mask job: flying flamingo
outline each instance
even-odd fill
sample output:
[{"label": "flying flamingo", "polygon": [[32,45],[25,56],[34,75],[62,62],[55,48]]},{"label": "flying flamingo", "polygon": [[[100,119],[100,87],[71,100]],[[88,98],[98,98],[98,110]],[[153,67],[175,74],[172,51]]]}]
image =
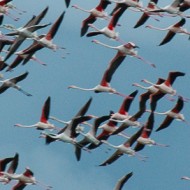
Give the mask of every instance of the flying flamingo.
[{"label": "flying flamingo", "polygon": [[104,122],[109,119],[111,115],[104,115],[106,116],[102,116],[95,119],[93,124],[91,128],[88,133],[79,132],[80,134],[84,136],[84,138],[77,143],[81,146],[75,146],[75,154],[78,162],[80,160],[81,156],[81,150],[82,148],[90,143],[97,145],[101,142],[96,138],[96,133],[100,124]]},{"label": "flying flamingo", "polygon": [[121,177],[116,184],[115,188],[113,189],[116,190],[121,190],[124,185],[129,179],[133,174],[133,172],[131,172],[127,174],[123,176],[122,175],[122,179]]},{"label": "flying flamingo", "polygon": [[182,176],[181,179],[184,180],[188,180],[189,182],[190,178],[190,177],[186,176]]},{"label": "flying flamingo", "polygon": [[17,83],[23,80],[27,77],[28,73],[29,72],[26,72],[20,75],[9,79],[1,80],[0,79],[0,83],[2,83],[2,85],[0,87],[0,94],[7,90],[7,89],[11,87],[19,91],[28,96],[32,96],[32,95],[25,91],[19,86],[18,87]]},{"label": "flying flamingo", "polygon": [[[142,12],[144,12],[140,18],[135,25],[134,28],[140,27],[142,25],[150,18],[148,17],[152,17],[154,15],[162,17],[163,15],[160,13],[155,13],[150,11],[155,10],[157,9],[155,5],[157,4],[158,0],[151,0],[148,4],[147,8],[144,8],[146,9]],[[158,21],[160,20],[156,19],[154,19]]]},{"label": "flying flamingo", "polygon": [[160,30],[163,31],[167,30],[169,31],[165,37],[159,45],[160,46],[165,44],[171,41],[172,39],[175,35],[177,33],[183,34],[190,35],[190,32],[187,31],[187,29],[181,27],[185,24],[186,21],[183,17],[181,20],[173,25],[170,26],[166,28],[161,28],[155,27],[151,25],[147,25],[146,27],[152,29]]},{"label": "flying flamingo", "polygon": [[8,29],[13,30],[13,33],[6,34],[4,35],[10,36],[15,35],[17,36],[12,45],[9,47],[7,56],[5,57],[4,61],[6,61],[20,46],[24,41],[24,40],[29,38],[32,39],[38,39],[38,36],[33,32],[35,31],[48,26],[49,25],[51,24],[44,24],[42,25],[35,25],[23,27],[17,28],[13,27],[9,25],[8,27],[4,25],[3,27],[7,28]]},{"label": "flying flamingo", "polygon": [[4,177],[6,177],[13,180],[18,180],[18,182],[13,188],[13,190],[19,190],[24,189],[24,187],[30,184],[34,185],[38,185],[46,189],[46,190],[50,190],[52,187],[48,185],[46,185],[43,183],[35,179],[37,178],[34,177],[34,173],[28,168],[26,168],[24,173],[20,174],[15,174],[17,173],[11,174],[7,172],[2,172],[0,173],[6,176]]},{"label": "flying flamingo", "polygon": [[128,111],[129,109],[131,104],[138,92],[136,89],[135,91],[130,94],[130,95],[125,98],[124,99],[120,107],[119,111],[111,115],[111,119],[120,120],[121,120],[131,117],[128,115]]},{"label": "flying flamingo", "polygon": [[111,64],[115,65],[112,67],[115,68],[116,71],[116,68],[120,65],[127,55],[132,56],[130,57],[134,57],[138,59],[139,59],[145,63],[155,68],[156,66],[143,58],[140,56],[139,56],[137,51],[136,48],[140,48],[132,42],[129,42],[125,44],[118,46],[110,46],[101,42],[97,40],[93,40],[91,41],[97,44],[101,45],[108,48],[114,49],[118,51],[116,55],[112,60],[110,64]]},{"label": "flying flamingo", "polygon": [[76,89],[86,91],[94,91],[96,93],[100,93],[104,92],[108,93],[115,94],[125,97],[126,97],[126,96],[118,92],[110,86],[110,81],[111,83],[112,76],[115,70],[115,68],[113,68],[110,64],[104,73],[103,76],[103,77],[100,83],[101,84],[99,84],[93,88],[83,88],[73,85],[71,85],[67,88],[70,89]]},{"label": "flying flamingo", "polygon": [[137,127],[141,127],[142,124],[141,123],[137,121],[142,114],[142,113],[138,111],[137,113],[132,116],[129,117],[123,120],[119,120],[121,121],[112,119],[109,120],[116,121],[119,123],[122,123],[121,126],[120,126],[115,130],[111,133],[111,135],[115,135],[123,131],[129,127],[130,126]]},{"label": "flying flamingo", "polygon": [[115,30],[116,25],[117,27],[118,20],[120,16],[121,13],[120,13],[118,9],[113,15],[110,21],[107,26],[101,29],[99,29],[95,26],[92,24],[88,24],[88,26],[89,26],[94,29],[95,29],[95,31],[87,33],[87,35],[85,36],[90,37],[102,34],[109,38],[119,41],[120,39],[119,40],[119,35]]},{"label": "flying flamingo", "polygon": [[[17,168],[19,159],[19,155],[17,152],[13,158],[12,156],[12,159],[8,169],[7,168],[7,173],[12,174],[14,174]],[[5,183],[3,184],[7,184],[9,183],[11,179],[6,177],[5,175],[0,173],[0,182]],[[2,160],[2,164],[5,164],[5,162],[10,162],[10,158],[5,158],[7,159]],[[0,172],[5,171],[5,169],[1,169],[3,170],[0,170]],[[1,165],[1,161],[0,163]]]},{"label": "flying flamingo", "polygon": [[51,129],[49,130],[57,129],[54,125],[48,122],[49,117],[50,109],[51,98],[49,96],[44,103],[43,106],[41,114],[40,121],[35,124],[31,125],[27,125],[17,124],[13,125],[17,127],[32,128],[34,127],[39,130]]},{"label": "flying flamingo", "polygon": [[183,12],[184,10],[179,7],[183,4],[184,0],[174,0],[172,3],[164,7],[160,7],[157,5],[156,4],[157,10],[153,10],[149,12],[164,12],[169,14],[165,16],[173,16],[171,17],[179,16],[185,18],[189,18],[190,16],[188,15],[183,14]]},{"label": "flying flamingo", "polygon": [[160,144],[154,141],[153,139],[149,138],[150,135],[153,129],[154,123],[154,112],[151,112],[149,116],[148,120],[144,126],[143,125],[143,130],[140,136],[137,140],[137,143],[135,147],[134,148],[135,151],[139,151],[143,149],[145,146],[146,145],[152,146],[153,145],[157,146],[168,147],[168,145],[166,145]]},{"label": "flying flamingo", "polygon": [[75,139],[78,134],[76,130],[76,127],[81,123],[89,120],[93,118],[95,116],[89,115],[85,116],[80,116],[73,118],[71,122],[63,128],[56,134],[52,133],[43,132],[40,137],[44,137],[46,139],[46,143],[47,145],[55,141],[61,141],[67,143],[74,144],[72,145],[80,146],[80,144]]},{"label": "flying flamingo", "polygon": [[173,84],[177,77],[183,76],[186,74],[183,72],[176,71],[172,71],[170,72],[169,73],[167,78],[163,83],[159,84],[155,84],[145,79],[143,80],[142,81],[149,84],[154,85],[157,89],[158,87],[159,91],[150,95],[150,100],[151,110],[154,111],[155,111],[157,103],[157,101],[163,97],[164,95],[169,94],[172,96],[174,96],[178,93],[177,92],[176,90],[172,88],[172,84]]},{"label": "flying flamingo", "polygon": [[[17,56],[13,62],[10,65],[9,64],[7,69],[6,72],[9,71],[11,71],[16,67],[22,62],[22,65],[24,65],[30,60],[32,60],[44,66],[48,65],[47,64],[43,62],[36,57],[34,53],[26,54],[23,53],[29,48],[26,48],[26,49],[16,52],[13,54],[17,55]],[[7,52],[9,51],[3,50],[1,51],[6,52]]]},{"label": "flying flamingo", "polygon": [[120,1],[116,0],[109,0],[112,2],[116,3],[116,5],[112,11],[110,15],[113,15],[116,11],[120,9],[120,12],[122,9],[122,15],[123,13],[127,8],[131,8],[131,7],[142,11],[143,10],[144,10],[142,3],[143,2],[139,2],[139,0],[118,0]]},{"label": "flying flamingo", "polygon": [[107,0],[100,0],[100,2],[96,7],[91,9],[92,10],[86,10],[76,5],[71,6],[77,9],[81,10],[90,14],[85,20],[83,20],[82,24],[81,33],[81,37],[85,35],[89,27],[88,23],[89,24],[90,24],[94,23],[97,19],[98,18],[108,19],[108,14],[104,11],[109,4],[111,4],[111,2]]},{"label": "flying flamingo", "polygon": [[[13,30],[13,28],[14,28],[15,31],[11,33],[8,34],[11,35],[18,35],[19,33],[19,36],[14,40],[12,45],[10,46],[8,50],[9,52],[5,58],[5,61],[14,53],[26,38],[26,36],[32,37],[36,37],[36,35],[31,32],[33,32],[38,29],[43,28],[43,25],[38,25],[40,21],[44,18],[49,8],[48,5],[39,15],[35,16],[32,17],[24,26],[17,29],[13,27],[11,25],[3,25],[6,27]],[[37,26],[39,27],[34,27]],[[20,35],[20,39],[19,37]],[[45,28],[45,25],[44,26]]]},{"label": "flying flamingo", "polygon": [[62,47],[60,47],[53,43],[53,41],[52,41],[58,30],[61,24],[65,14],[65,10],[57,19],[53,24],[48,32],[45,36],[40,39],[35,39],[36,42],[38,42],[34,44],[23,53],[26,54],[34,53],[39,50],[45,47],[50,49],[54,51],[56,51],[58,49],[65,49]]},{"label": "flying flamingo", "polygon": [[[171,124],[174,119],[181,121],[186,122],[185,119],[184,115],[179,112],[183,109],[184,103],[184,101],[182,97],[180,96],[179,95],[178,100],[176,104],[172,109],[165,112],[156,112],[154,111],[155,114],[166,115],[166,117],[164,121],[162,123],[158,128],[156,131],[159,131],[166,128]],[[149,111],[148,109],[147,111]]]},{"label": "flying flamingo", "polygon": [[[137,83],[133,83],[132,85],[146,90],[148,91],[144,93],[139,96],[139,112],[140,110],[143,114],[146,110],[146,102],[150,97],[150,95],[155,93],[159,91],[160,90],[153,85],[146,87],[141,85]],[[164,82],[165,80],[166,79],[159,78],[157,82],[156,83],[156,84],[160,84]]]},{"label": "flying flamingo", "polygon": [[131,147],[134,143],[139,137],[143,129],[144,128],[140,128],[135,134],[130,137],[127,141],[120,145],[116,146],[108,142],[109,141],[102,140],[102,142],[115,149],[117,150],[105,161],[101,164],[98,166],[105,166],[111,164],[123,155],[126,154],[130,155],[131,156],[136,156],[140,159],[142,160],[146,157],[142,157],[142,155],[136,153]]}]

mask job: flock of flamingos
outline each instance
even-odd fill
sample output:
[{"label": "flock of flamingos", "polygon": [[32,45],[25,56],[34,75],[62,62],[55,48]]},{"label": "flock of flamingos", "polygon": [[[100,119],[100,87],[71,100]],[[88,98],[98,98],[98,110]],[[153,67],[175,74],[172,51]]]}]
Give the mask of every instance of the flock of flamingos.
[{"label": "flock of flamingos", "polygon": [[[190,0],[171,0],[171,4],[160,8],[158,0],[149,0],[147,7],[140,0],[101,0],[97,1],[97,6],[89,10],[78,5],[72,5],[72,1],[65,0],[65,5],[67,9],[73,8],[84,12],[88,15],[81,23],[80,38],[88,37],[95,44],[116,50],[116,53],[108,64],[99,83],[95,87],[87,88],[69,84],[68,89],[73,89],[85,91],[93,91],[96,93],[101,93],[114,94],[114,96],[121,96],[123,100],[117,112],[111,111],[107,115],[99,116],[92,114],[86,114],[94,98],[90,97],[70,120],[66,121],[50,115],[51,97],[49,96],[44,101],[39,122],[32,125],[17,123],[13,126],[25,128],[35,128],[40,131],[40,137],[44,139],[47,145],[59,141],[72,144],[75,148],[75,154],[77,162],[81,160],[82,152],[90,152],[103,145],[115,149],[115,152],[100,163],[99,166],[107,166],[119,161],[119,158],[126,155],[133,156],[142,161],[148,160],[141,152],[147,145],[154,146],[168,147],[168,145],[157,142],[149,137],[153,132],[157,132],[171,127],[175,120],[186,123],[184,125],[190,125],[183,114],[183,109],[188,103],[189,99],[175,88],[175,81],[185,77],[186,73],[179,71],[170,70],[165,78],[157,78],[155,83],[145,79],[141,81],[150,86],[144,86],[139,83],[133,83],[135,90],[127,95],[120,92],[111,86],[112,79],[118,68],[125,60],[129,56],[137,59],[153,69],[157,69],[157,65],[139,55],[137,50],[139,47],[135,43],[130,41],[126,43],[116,30],[121,26],[120,19],[126,11],[140,12],[141,16],[134,26],[135,29],[144,25],[150,29],[166,31],[165,37],[160,40],[159,46],[165,46],[173,40],[178,33],[190,36],[190,32],[183,27],[190,15],[186,14],[186,10],[190,9]],[[13,78],[5,78],[7,72],[15,71],[20,64],[24,65],[33,60],[43,65],[47,65],[35,56],[36,52],[44,48],[47,48],[53,51],[61,50],[66,51],[64,47],[54,44],[53,39],[56,35],[64,19],[66,11],[63,11],[54,22],[50,23],[41,24],[41,22],[48,12],[49,6],[46,7],[37,15],[32,16],[25,25],[18,28],[11,24],[7,24],[4,17],[8,17],[14,21],[19,23],[19,19],[12,14],[13,9],[21,15],[26,12],[18,8],[13,0],[0,0],[0,22],[2,31],[0,38],[0,51],[6,55],[0,60],[1,80],[0,93],[5,93],[12,87],[27,96],[32,96],[32,92],[25,91],[25,88],[17,84],[26,79],[29,73],[28,71],[16,76],[12,73]],[[18,181],[10,188],[13,190],[21,190],[31,184],[40,186],[45,189],[52,189],[53,187],[37,180],[34,176],[33,170],[27,167],[25,171],[20,174],[16,172],[19,161],[19,154],[15,153],[12,157],[1,158],[0,163],[0,182],[5,185],[9,184],[13,181]],[[145,25],[149,18],[158,21],[164,17],[178,17],[179,21],[165,28],[160,28],[151,25]],[[159,112],[156,110],[161,98],[165,101],[170,101],[173,105],[170,110],[163,112]],[[114,190],[121,190],[133,173],[134,172],[130,172],[121,177],[115,185]],[[117,46],[112,46],[92,38],[100,35],[116,41],[122,45]],[[139,88],[145,91],[140,94],[137,111],[134,115],[129,114],[130,107],[137,97]],[[124,139],[123,143],[119,145],[112,144],[109,140],[117,135]],[[158,114],[163,115],[163,121],[155,130],[154,123]],[[104,28],[98,28],[95,21],[99,19],[104,19],[107,24]],[[20,46],[29,39],[32,40],[32,44],[24,49],[20,50]],[[128,135],[126,131],[130,127],[137,128],[133,135]],[[60,129],[49,120],[64,124],[66,126]],[[47,29],[47,33],[39,36],[36,31],[41,29]],[[138,120],[145,114],[149,114],[146,122],[141,122]],[[105,12],[108,6],[113,7],[110,13]],[[180,179],[190,180],[189,176],[184,176]],[[15,57],[13,61],[9,63],[10,57]]]}]

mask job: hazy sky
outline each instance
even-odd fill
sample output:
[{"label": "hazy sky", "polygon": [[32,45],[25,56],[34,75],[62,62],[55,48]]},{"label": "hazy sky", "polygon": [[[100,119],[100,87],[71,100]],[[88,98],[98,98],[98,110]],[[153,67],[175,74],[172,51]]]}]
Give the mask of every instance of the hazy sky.
[{"label": "hazy sky", "polygon": [[[87,113],[99,116],[108,114],[110,110],[117,112],[124,98],[116,95],[79,91],[66,88],[72,84],[84,87],[94,87],[99,83],[109,62],[117,52],[92,43],[92,39],[97,39],[107,44],[116,46],[121,44],[103,36],[91,37],[80,37],[81,22],[89,15],[73,8],[71,5],[76,4],[86,9],[90,9],[96,6],[99,2],[98,0],[71,0],[71,4],[67,9],[63,0],[51,1],[52,0],[34,1],[13,0],[13,2],[18,8],[28,11],[16,22],[5,16],[4,23],[10,23],[18,27],[23,26],[32,16],[40,13],[45,7],[50,6],[47,14],[41,23],[53,23],[65,9],[66,13],[60,28],[54,39],[55,44],[66,47],[66,51],[59,50],[55,52],[44,48],[35,55],[48,66],[43,66],[31,61],[25,66],[20,65],[12,72],[2,72],[6,78],[13,77],[29,70],[29,76],[19,84],[25,90],[32,94],[32,97],[28,97],[13,89],[9,89],[1,95],[0,101],[1,109],[1,138],[0,142],[1,158],[12,156],[18,151],[20,158],[17,173],[22,173],[28,165],[34,173],[36,178],[52,186],[54,190],[64,189],[71,190],[112,190],[120,177],[132,171],[134,175],[122,189],[140,190],[166,190],[189,189],[189,182],[180,180],[180,176],[190,176],[190,152],[188,147],[190,132],[190,126],[182,122],[175,121],[166,129],[159,132],[153,132],[151,138],[160,143],[171,145],[167,148],[155,147],[145,147],[140,153],[149,157],[145,163],[135,158],[124,155],[111,165],[104,167],[97,166],[107,159],[115,150],[107,151],[107,146],[103,145],[89,153],[83,151],[79,163],[75,158],[73,145],[60,142],[55,142],[49,145],[45,145],[45,140],[39,137],[40,131],[34,129],[18,128],[14,127],[14,123],[33,124],[39,121],[43,104],[47,97],[51,96],[51,109],[50,114],[64,120],[70,120],[90,97],[94,97],[92,103]],[[122,25],[116,28],[122,40],[127,42],[131,41],[140,47],[138,54],[155,64],[157,68],[155,69],[132,57],[127,57],[115,73],[111,82],[111,86],[126,95],[138,89],[131,84],[135,82],[140,83],[141,79],[147,79],[153,82],[157,81],[158,77],[166,78],[169,72],[174,70],[187,73],[184,77],[179,77],[172,86],[182,95],[190,98],[189,87],[190,82],[189,71],[189,50],[190,42],[187,35],[176,35],[170,43],[162,46],[157,46],[166,35],[166,31],[158,31],[145,28],[146,24],[162,27],[166,27],[179,21],[180,17],[166,17],[160,18],[160,23],[150,18],[145,25],[136,29],[132,28],[143,13],[127,10],[118,22]],[[176,104],[163,98],[158,102],[157,111],[163,112],[172,108]],[[138,96],[145,91],[140,89],[129,111],[131,115],[138,111]],[[190,110],[189,103],[185,103],[182,112],[190,124]],[[127,140],[121,137],[110,137],[109,142],[118,145]],[[158,128],[165,116],[156,115],[154,129]],[[108,22],[104,20],[97,20],[94,24],[102,29]],[[8,185],[1,185],[0,190],[10,190],[15,181]],[[22,44],[19,50],[26,48],[33,40],[28,40]],[[171,3],[171,0],[160,1],[158,6],[165,6]],[[138,130],[130,127],[125,133],[131,135]],[[145,123],[149,114],[145,113],[139,121]],[[39,35],[48,31],[50,26],[38,31]],[[113,2],[106,10],[109,14],[114,6]],[[183,27],[190,31],[189,19]],[[42,189],[37,186],[27,186],[26,189]],[[6,63],[10,63],[15,59],[14,54]],[[51,121],[60,128],[64,125]],[[69,52],[64,59],[60,57],[66,52]],[[147,5],[148,1],[143,0],[143,4]],[[15,12],[10,12],[15,15],[19,15]],[[2,30],[3,34],[8,31]],[[86,132],[90,128],[86,127]]]}]

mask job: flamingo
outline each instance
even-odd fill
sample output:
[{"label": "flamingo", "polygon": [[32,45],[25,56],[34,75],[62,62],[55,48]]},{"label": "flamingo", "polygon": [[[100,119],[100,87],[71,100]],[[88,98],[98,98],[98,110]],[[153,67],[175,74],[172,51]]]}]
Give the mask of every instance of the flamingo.
[{"label": "flamingo", "polygon": [[[14,174],[17,168],[19,159],[19,155],[17,152],[14,157],[10,158],[7,158],[3,160],[2,159],[2,163],[0,160],[0,164],[4,165],[3,166],[9,162],[11,162],[9,168],[7,169],[7,173],[12,174]],[[11,179],[4,175],[5,174],[0,173],[0,182],[4,183],[5,184],[9,183]],[[0,171],[1,172],[3,171],[4,173],[5,169],[6,168],[2,168]]]},{"label": "flamingo", "polygon": [[76,141],[75,137],[78,135],[76,129],[77,126],[81,123],[89,120],[93,118],[95,116],[89,115],[85,116],[80,116],[73,118],[71,122],[65,127],[60,130],[57,134],[51,133],[42,132],[40,137],[44,137],[46,139],[46,143],[47,145],[51,143],[52,142],[57,141],[61,141],[67,143],[68,143],[79,146],[81,145]]},{"label": "flamingo", "polygon": [[107,115],[99,117],[94,120],[94,123],[89,132],[86,133],[86,134],[82,132],[79,132],[80,134],[84,136],[84,138],[77,143],[81,146],[75,146],[75,154],[78,162],[80,160],[81,156],[81,149],[85,146],[90,143],[97,145],[101,142],[96,138],[96,133],[100,124],[104,122],[109,119],[111,115]]},{"label": "flamingo", "polygon": [[175,35],[177,33],[183,34],[190,35],[190,32],[187,31],[187,29],[181,27],[185,24],[186,21],[183,17],[181,20],[173,25],[170,26],[166,28],[161,28],[155,27],[151,25],[147,25],[146,27],[152,29],[160,30],[163,31],[167,30],[169,31],[165,37],[159,45],[160,46],[165,44],[171,41],[172,39]]},{"label": "flamingo", "polygon": [[136,89],[135,91],[130,94],[130,95],[125,98],[124,99],[120,107],[119,111],[111,115],[111,119],[120,120],[121,120],[131,117],[128,115],[128,111],[129,109],[131,104],[138,92]]},{"label": "flamingo", "polygon": [[7,36],[12,35],[10,36],[14,35],[18,35],[17,36],[12,45],[9,47],[7,56],[5,57],[4,61],[6,61],[19,47],[24,41],[24,40],[29,38],[32,39],[38,39],[38,36],[33,32],[35,31],[48,26],[49,25],[51,24],[45,24],[41,25],[34,25],[25,27],[21,27],[17,29],[17,28],[10,26],[10,24],[7,28],[7,25],[2,26],[6,28],[15,31],[12,33],[6,34]]},{"label": "flamingo", "polygon": [[[138,119],[142,114],[141,112],[138,112],[132,116],[129,117],[123,120],[119,121],[117,119],[118,124],[119,123],[122,123],[121,126],[120,126],[115,130],[111,133],[111,135],[115,135],[121,132],[126,129],[130,126],[137,127],[141,127],[141,123],[137,121]],[[117,120],[112,119],[109,120],[115,121]]]},{"label": "flamingo", "polygon": [[131,172],[121,177],[116,184],[116,185],[114,189],[115,190],[121,190],[125,183],[128,181],[131,176],[132,178],[133,172]]},{"label": "flamingo", "polygon": [[154,69],[156,66],[148,61],[145,60],[145,59],[138,55],[138,51],[137,53],[136,48],[140,48],[132,42],[129,42],[125,44],[118,46],[110,46],[101,42],[97,40],[93,40],[91,41],[95,43],[111,49],[114,49],[118,51],[115,57],[111,60],[110,65],[113,65],[113,68],[116,70],[125,58],[128,55],[136,58],[139,59],[145,63],[153,67]]},{"label": "flamingo", "polygon": [[[148,91],[144,93],[139,96],[139,112],[140,110],[143,114],[146,110],[146,102],[150,97],[150,95],[155,93],[159,91],[159,89],[153,85],[146,87],[141,85],[137,83],[133,83],[132,85],[146,90]],[[156,84],[160,84],[164,82],[165,80],[166,79],[159,78],[157,82],[156,83]]]},{"label": "flamingo", "polygon": [[173,84],[177,77],[183,76],[186,74],[183,72],[176,71],[173,71],[169,72],[167,79],[162,83],[160,84],[155,84],[145,79],[143,80],[142,81],[149,84],[153,85],[160,90],[158,91],[157,92],[150,95],[150,100],[151,110],[154,111],[155,111],[157,103],[158,100],[162,98],[165,94],[171,94],[169,95],[174,96],[178,93],[177,92],[176,90],[172,88],[172,84]]},{"label": "flamingo", "polygon": [[151,145],[157,146],[168,147],[168,145],[160,144],[154,141],[153,139],[149,138],[149,137],[151,134],[154,124],[154,112],[151,112],[148,118],[148,120],[144,126],[143,125],[143,130],[140,136],[137,140],[137,143],[135,147],[134,148],[135,151],[139,151],[143,149],[145,146],[146,145],[153,146]]},{"label": "flamingo", "polygon": [[38,185],[46,189],[46,190],[50,190],[52,187],[41,182],[35,179],[37,178],[34,177],[34,173],[27,167],[25,170],[25,172],[21,174],[15,174],[17,173],[11,174],[7,172],[2,172],[0,173],[6,176],[4,177],[6,177],[13,180],[18,180],[18,183],[14,186],[12,190],[19,190],[24,189],[24,187],[30,184],[34,185]]},{"label": "flamingo", "polygon": [[115,27],[117,26],[117,23],[121,13],[120,12],[118,9],[113,15],[108,25],[105,27],[101,29],[99,29],[95,26],[92,24],[88,24],[88,26],[94,29],[95,29],[95,31],[87,33],[87,35],[85,36],[90,37],[102,34],[109,38],[119,41],[120,40],[119,37],[119,33],[115,31]]},{"label": "flamingo", "polygon": [[111,2],[107,0],[100,0],[99,4],[94,8],[93,8],[90,10],[86,10],[76,5],[71,6],[77,9],[81,10],[90,14],[85,20],[84,19],[82,23],[81,34],[80,32],[81,37],[85,35],[89,27],[88,24],[90,24],[94,23],[97,19],[98,18],[108,19],[108,14],[104,11],[109,4],[111,4]]},{"label": "flamingo", "polygon": [[[178,99],[177,103],[176,104],[172,109],[165,112],[156,112],[154,111],[155,114],[164,115],[166,115],[166,117],[164,121],[162,123],[158,128],[156,131],[159,131],[166,128],[171,124],[174,119],[181,121],[186,122],[185,119],[184,115],[179,112],[183,109],[184,103],[183,97],[179,96]],[[148,110],[147,110],[148,112],[150,111]]]},{"label": "flamingo", "polygon": [[142,2],[139,2],[139,0],[119,0],[121,1],[115,0],[109,0],[112,2],[116,3],[116,5],[114,9],[112,10],[111,15],[115,14],[113,13],[120,9],[120,11],[121,11],[123,12],[119,15],[121,16],[126,9],[130,7],[135,8],[139,10],[143,10],[144,9],[142,5]]},{"label": "flamingo", "polygon": [[[36,57],[34,53],[36,52],[34,52],[26,54],[24,54],[26,50],[27,51],[29,48],[30,50],[30,47],[38,43],[35,40],[32,45],[31,45],[27,48],[23,50],[16,52],[13,54],[17,55],[17,56],[13,62],[9,65],[6,71],[7,73],[7,71],[11,71],[16,67],[22,62],[22,65],[24,65],[30,60],[36,61],[37,62],[42,65],[46,66],[47,64],[43,62]],[[45,35],[41,35],[37,37],[42,38],[45,37],[43,36]],[[9,51],[3,50],[1,51],[6,52],[7,52]]]},{"label": "flamingo", "polygon": [[36,42],[38,42],[34,44],[23,53],[26,54],[34,53],[39,50],[45,47],[50,49],[54,51],[56,51],[58,49],[65,49],[62,47],[60,47],[55,44],[54,45],[52,40],[56,34],[61,24],[65,14],[65,11],[63,11],[63,12],[57,19],[51,27],[47,34],[45,36],[40,39],[35,39]]},{"label": "flamingo", "polygon": [[137,154],[131,147],[136,140],[137,140],[141,133],[143,129],[144,128],[140,128],[135,134],[130,137],[127,141],[122,144],[117,146],[110,143],[108,141],[102,140],[103,143],[106,144],[111,147],[117,150],[105,161],[101,164],[98,166],[105,166],[111,164],[123,155],[126,154],[130,155],[131,156],[136,156],[140,159],[143,159],[141,155]]},{"label": "flamingo", "polygon": [[[135,25],[134,28],[137,28],[144,24],[148,19],[150,17],[152,17],[152,15],[156,15],[162,17],[163,15],[159,13],[150,12],[157,9],[155,5],[157,4],[158,0],[151,0],[148,4],[147,8],[142,12],[144,12],[140,18]],[[156,19],[154,19],[158,21],[160,20]]]},{"label": "flamingo", "polygon": [[118,92],[110,86],[111,78],[112,80],[112,75],[114,74],[115,68],[112,67],[112,65],[109,65],[105,72],[104,71],[103,77],[100,83],[101,84],[99,84],[93,88],[83,88],[73,85],[68,86],[68,89],[76,89],[84,91],[94,91],[96,93],[100,93],[104,92],[108,93],[115,94],[125,97],[126,96]]},{"label": "flamingo", "polygon": [[32,128],[34,127],[38,130],[43,130],[48,129],[52,130],[56,129],[57,131],[57,127],[56,127],[52,124],[49,122],[48,122],[50,110],[50,108],[51,100],[50,95],[46,100],[43,105],[41,114],[40,121],[35,124],[31,125],[28,125],[16,124],[13,126],[27,128]]},{"label": "flamingo", "polygon": [[5,38],[1,38],[0,41],[0,53],[2,51],[5,45],[12,45],[14,42],[14,40]]},{"label": "flamingo", "polygon": [[190,178],[190,177],[186,176],[182,176],[181,179],[184,180],[188,180],[189,182]]},{"label": "flamingo", "polygon": [[[13,42],[13,43],[9,48],[8,50],[9,52],[5,58],[4,61],[6,61],[18,48],[27,37],[30,37],[35,38],[36,36],[33,32],[38,29],[45,27],[45,25],[38,25],[40,21],[44,18],[49,8],[48,5],[39,15],[35,16],[32,17],[24,26],[17,29],[13,27],[10,25],[5,25],[5,27],[8,27],[10,29],[15,30],[15,32],[8,34],[11,35],[19,35]],[[19,37],[20,35],[20,39]]]},{"label": "flamingo", "polygon": [[181,3],[185,0],[174,0],[172,3],[164,7],[160,7],[156,5],[157,6],[157,10],[153,10],[152,12],[166,12],[174,16],[176,15],[180,15],[181,13],[179,10],[180,3]]},{"label": "flamingo", "polygon": [[7,89],[11,87],[19,91],[28,96],[32,96],[32,95],[25,91],[19,86],[18,87],[17,83],[23,80],[27,77],[28,73],[29,72],[26,72],[20,75],[9,79],[1,80],[0,79],[0,83],[2,83],[2,85],[0,87],[0,94],[7,90]]}]

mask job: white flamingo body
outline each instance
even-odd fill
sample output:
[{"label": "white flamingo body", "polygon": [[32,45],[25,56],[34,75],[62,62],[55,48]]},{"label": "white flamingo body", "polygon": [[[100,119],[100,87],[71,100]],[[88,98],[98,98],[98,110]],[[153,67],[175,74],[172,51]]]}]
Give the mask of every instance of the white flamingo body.
[{"label": "white flamingo body", "polygon": [[53,45],[53,40],[50,40],[45,37],[44,37],[39,40],[37,40],[38,43],[44,47],[51,49],[54,51],[56,51],[57,47],[54,43]]},{"label": "white flamingo body", "polygon": [[128,118],[120,121],[114,120],[113,119],[111,120],[119,122],[125,125],[125,127],[129,126],[133,126],[140,127],[141,126],[140,122],[136,121],[130,120],[131,117]]},{"label": "white flamingo body", "polygon": [[124,4],[125,4],[130,7],[138,8],[142,8],[142,3],[137,1],[129,0],[120,0],[122,1],[114,0],[110,0],[113,2],[121,4],[121,3]]},{"label": "white flamingo body", "polygon": [[184,115],[180,113],[172,111],[173,110],[169,110],[169,111],[161,113],[162,112],[154,112],[155,114],[166,115],[170,117],[180,121],[184,121],[185,119]]},{"label": "white flamingo body", "polygon": [[123,120],[128,119],[132,116],[128,115],[128,113],[124,114],[122,114],[118,112],[117,112],[113,114],[112,115],[110,119],[119,120]]},{"label": "white flamingo body", "polygon": [[164,82],[160,84],[156,84],[149,82],[151,81],[146,80],[142,80],[143,82],[148,83],[154,86],[159,89],[162,93],[173,95],[176,95],[176,90],[174,90],[170,84],[167,84]]},{"label": "white flamingo body", "polygon": [[100,142],[94,135],[89,132],[85,134],[83,133],[79,133],[82,134],[84,136],[87,141],[96,145],[98,145]]},{"label": "white flamingo body", "polygon": [[145,145],[151,145],[149,146],[154,145],[156,144],[155,141],[150,138],[139,137],[137,140],[138,143]]},{"label": "white flamingo body", "polygon": [[42,133],[42,135],[48,136],[58,141],[61,141],[67,143],[74,144],[75,145],[76,144],[76,140],[70,137],[65,133],[64,132],[62,133],[54,135],[56,134],[50,134]]},{"label": "white flamingo body", "polygon": [[53,130],[57,128],[52,124],[48,122],[44,123],[46,122],[40,122],[42,121],[35,123],[37,124],[31,125],[27,125],[15,124],[15,126],[20,127],[26,128],[30,128],[34,127],[40,130],[45,130],[46,129]]},{"label": "white flamingo body", "polygon": [[101,29],[99,29],[92,24],[89,24],[89,26],[93,28],[97,31],[101,33],[107,37],[113,39],[117,40],[119,36],[119,34],[120,33],[116,32],[114,28],[111,28],[107,27],[107,26]]}]

